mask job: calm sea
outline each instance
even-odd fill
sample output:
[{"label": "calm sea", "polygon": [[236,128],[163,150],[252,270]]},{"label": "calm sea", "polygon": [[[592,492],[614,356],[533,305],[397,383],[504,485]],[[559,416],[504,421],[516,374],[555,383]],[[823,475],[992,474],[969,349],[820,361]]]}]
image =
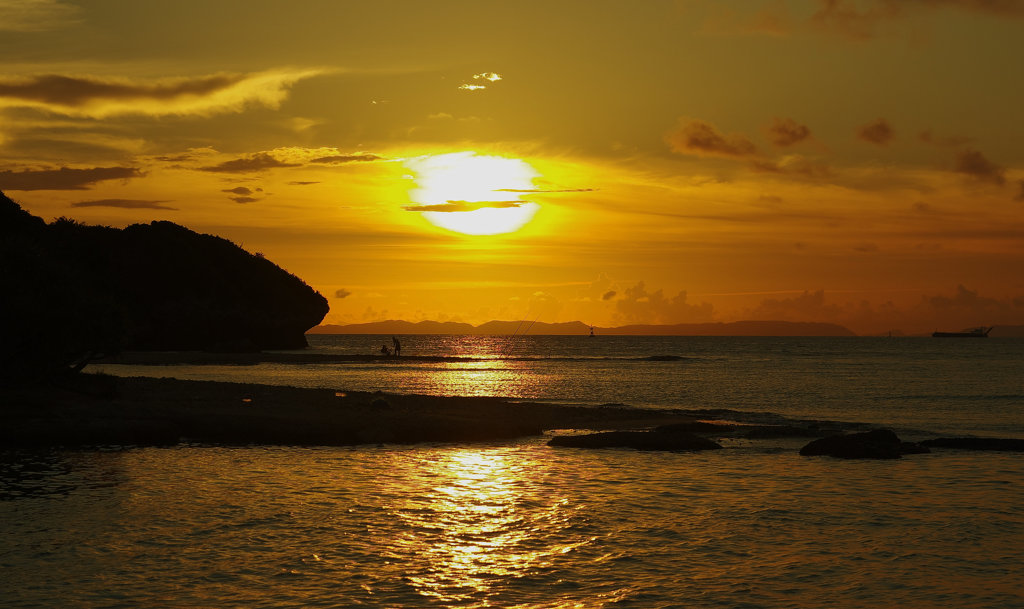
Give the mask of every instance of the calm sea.
[{"label": "calm sea", "polygon": [[[1024,454],[945,451],[884,463],[799,457],[800,440],[732,441],[724,450],[697,454],[548,448],[541,437],[490,445],[371,446],[350,448],[198,447],[2,453],[0,468],[0,607],[572,607],[1024,607]],[[955,434],[1024,437],[1024,341],[1014,339],[581,337],[469,337],[401,336],[403,358],[357,363],[306,365],[105,367],[107,372],[445,395],[496,395],[557,402],[736,411],[735,418],[795,417],[893,426],[905,438]],[[388,336],[310,336],[313,350],[341,354],[375,354]]]}]

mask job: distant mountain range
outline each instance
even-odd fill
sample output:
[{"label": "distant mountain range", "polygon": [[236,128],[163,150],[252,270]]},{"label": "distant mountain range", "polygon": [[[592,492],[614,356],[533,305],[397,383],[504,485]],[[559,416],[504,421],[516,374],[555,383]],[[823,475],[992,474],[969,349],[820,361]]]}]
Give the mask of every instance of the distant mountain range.
[{"label": "distant mountain range", "polygon": [[[451,335],[510,335],[517,334],[540,335],[585,335],[590,333],[590,326],[579,321],[558,323],[507,321],[494,320],[475,326],[467,323],[426,321],[412,322],[397,320],[341,325],[326,324],[311,328],[307,334],[375,334],[398,335],[446,334]],[[856,336],[852,331],[838,324],[809,322],[765,321],[737,321],[739,322],[660,325],[630,325],[615,327],[594,327],[595,335],[719,336]]]}]

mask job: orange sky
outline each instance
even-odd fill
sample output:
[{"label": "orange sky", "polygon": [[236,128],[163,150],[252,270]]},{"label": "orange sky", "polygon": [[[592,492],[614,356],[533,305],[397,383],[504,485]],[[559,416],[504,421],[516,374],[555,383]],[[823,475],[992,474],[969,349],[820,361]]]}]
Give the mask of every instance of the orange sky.
[{"label": "orange sky", "polygon": [[162,218],[226,237],[299,275],[331,300],[330,324],[388,319],[480,321],[521,318],[609,325],[771,319],[839,322],[862,334],[1024,322],[1024,84],[1015,67],[1024,53],[1024,1],[1002,0],[529,1],[277,2],[179,2],[0,0],[0,188],[35,215],[119,226]]}]

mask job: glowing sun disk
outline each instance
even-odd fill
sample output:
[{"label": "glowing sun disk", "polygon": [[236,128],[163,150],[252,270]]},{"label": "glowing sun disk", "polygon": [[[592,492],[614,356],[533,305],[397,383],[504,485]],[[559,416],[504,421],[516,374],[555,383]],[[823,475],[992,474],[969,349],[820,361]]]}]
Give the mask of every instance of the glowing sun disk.
[{"label": "glowing sun disk", "polygon": [[539,175],[529,164],[521,160],[495,156],[478,155],[474,152],[461,152],[410,159],[405,164],[414,172],[416,187],[409,191],[409,198],[421,207],[424,218],[436,226],[464,234],[487,235],[514,232],[530,221],[539,208],[536,203],[520,199],[523,191],[529,191],[534,188],[532,180]]}]

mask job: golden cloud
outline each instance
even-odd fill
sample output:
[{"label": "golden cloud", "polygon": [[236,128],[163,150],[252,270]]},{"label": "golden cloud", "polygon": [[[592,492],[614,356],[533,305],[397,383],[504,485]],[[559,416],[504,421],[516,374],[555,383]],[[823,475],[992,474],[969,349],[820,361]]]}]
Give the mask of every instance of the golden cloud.
[{"label": "golden cloud", "polygon": [[167,79],[145,81],[58,75],[40,75],[28,77],[0,79],[0,107],[36,108],[44,111],[67,116],[98,118],[122,115],[148,115],[152,116],[189,115],[207,116],[220,113],[239,112],[250,106],[277,108],[288,95],[288,90],[295,82],[325,73],[318,69],[276,70],[250,74],[221,74],[199,77]]},{"label": "golden cloud", "polygon": [[162,204],[172,202],[168,200],[146,200],[124,199],[103,199],[97,200],[82,201],[71,203],[71,207],[109,207],[127,209],[145,209],[168,210],[177,210],[177,208],[167,206]]},{"label": "golden cloud", "polygon": [[0,171],[0,190],[85,190],[97,182],[107,180],[124,180],[143,176],[141,169],[129,167],[107,167],[75,168],[61,167],[56,169],[45,169],[14,171],[10,170]]}]

